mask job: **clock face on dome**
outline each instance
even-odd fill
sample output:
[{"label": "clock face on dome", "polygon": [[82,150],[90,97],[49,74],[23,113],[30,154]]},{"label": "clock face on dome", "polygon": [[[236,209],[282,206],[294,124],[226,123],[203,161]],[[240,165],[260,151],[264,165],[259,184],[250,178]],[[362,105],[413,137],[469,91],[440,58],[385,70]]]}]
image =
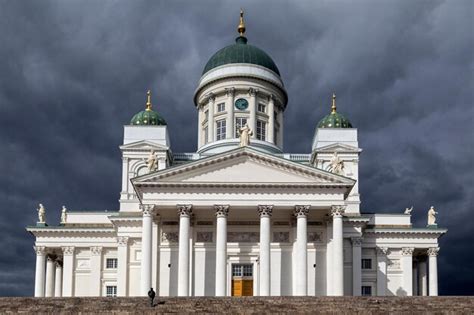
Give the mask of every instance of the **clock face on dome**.
[{"label": "clock face on dome", "polygon": [[246,110],[248,107],[248,101],[246,99],[240,98],[235,101],[235,107],[240,110]]}]

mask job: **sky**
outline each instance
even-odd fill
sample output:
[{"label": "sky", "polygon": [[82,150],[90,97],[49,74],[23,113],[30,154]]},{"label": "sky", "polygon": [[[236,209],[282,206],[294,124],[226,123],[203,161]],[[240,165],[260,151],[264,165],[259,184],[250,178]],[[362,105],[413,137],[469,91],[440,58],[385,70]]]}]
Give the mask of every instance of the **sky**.
[{"label": "sky", "polygon": [[0,249],[0,296],[33,296],[35,263],[34,238],[25,231],[25,227],[36,223],[38,202],[45,204],[49,224],[58,224],[62,204],[73,210],[117,210],[121,179],[121,156],[118,147],[122,142],[123,128],[135,113],[144,108],[147,89],[152,89],[154,108],[167,120],[173,152],[195,152],[197,139],[197,112],[193,103],[193,95],[204,66],[214,52],[234,42],[240,7],[244,8],[248,42],[266,51],[277,64],[289,96],[288,106],[284,114],[285,152],[309,153],[316,123],[330,111],[331,93],[337,93],[338,111],[347,117],[359,131],[359,143],[363,151],[360,157],[360,186],[363,212],[402,213],[406,207],[414,206],[413,215],[414,227],[425,227],[427,210],[433,205],[437,209],[439,226],[450,230],[440,239],[439,267],[439,293],[445,295],[474,295],[474,239],[472,234],[474,172],[473,105],[474,101],[473,2],[468,0],[442,1],[375,1],[111,1],[70,0],[66,1],[0,0]]}]

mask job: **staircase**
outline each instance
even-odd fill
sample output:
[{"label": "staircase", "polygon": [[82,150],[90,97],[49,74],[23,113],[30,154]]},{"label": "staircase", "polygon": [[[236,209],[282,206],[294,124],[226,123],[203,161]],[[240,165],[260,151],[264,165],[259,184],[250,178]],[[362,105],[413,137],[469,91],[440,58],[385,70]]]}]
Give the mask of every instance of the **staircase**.
[{"label": "staircase", "polygon": [[155,299],[155,307],[150,307],[148,299],[140,297],[124,298],[113,298],[79,297],[77,298],[0,298],[0,314],[43,314],[47,313],[52,314],[144,314],[167,313],[216,313],[239,314],[286,314],[417,314],[474,314],[474,297],[237,297],[192,297],[186,298],[168,297]]}]

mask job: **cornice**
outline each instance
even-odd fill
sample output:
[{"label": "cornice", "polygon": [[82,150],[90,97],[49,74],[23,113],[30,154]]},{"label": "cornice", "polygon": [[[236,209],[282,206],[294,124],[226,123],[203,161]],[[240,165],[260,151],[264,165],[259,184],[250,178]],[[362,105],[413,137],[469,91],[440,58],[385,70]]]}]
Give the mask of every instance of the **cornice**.
[{"label": "cornice", "polygon": [[447,229],[432,229],[416,228],[418,229],[408,228],[397,229],[387,228],[375,228],[371,229],[366,229],[363,234],[384,234],[391,235],[389,234],[408,235],[435,235],[439,237],[443,235],[447,232]]}]

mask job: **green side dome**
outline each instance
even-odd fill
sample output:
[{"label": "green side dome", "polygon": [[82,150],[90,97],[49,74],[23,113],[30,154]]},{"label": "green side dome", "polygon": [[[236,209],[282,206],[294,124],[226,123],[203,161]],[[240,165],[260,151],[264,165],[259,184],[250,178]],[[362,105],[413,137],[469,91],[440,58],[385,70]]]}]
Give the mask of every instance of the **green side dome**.
[{"label": "green side dome", "polygon": [[243,36],[236,37],[236,43],[223,48],[214,54],[209,60],[204,68],[203,75],[213,69],[222,65],[243,63],[259,65],[268,69],[280,75],[279,70],[275,63],[269,55],[262,50],[252,45],[247,44],[247,38]]},{"label": "green side dome", "polygon": [[141,111],[133,116],[130,122],[130,125],[166,125],[166,122],[163,117],[161,117],[158,113],[158,112],[152,110],[151,107],[152,107],[151,100],[151,93],[149,90],[147,93],[147,98],[146,109],[142,111]]},{"label": "green side dome", "polygon": [[336,109],[336,98],[335,94],[333,94],[332,103],[332,109],[331,113],[327,115],[322,119],[318,122],[317,128],[353,128],[353,127],[350,121],[342,115],[337,112]]}]

